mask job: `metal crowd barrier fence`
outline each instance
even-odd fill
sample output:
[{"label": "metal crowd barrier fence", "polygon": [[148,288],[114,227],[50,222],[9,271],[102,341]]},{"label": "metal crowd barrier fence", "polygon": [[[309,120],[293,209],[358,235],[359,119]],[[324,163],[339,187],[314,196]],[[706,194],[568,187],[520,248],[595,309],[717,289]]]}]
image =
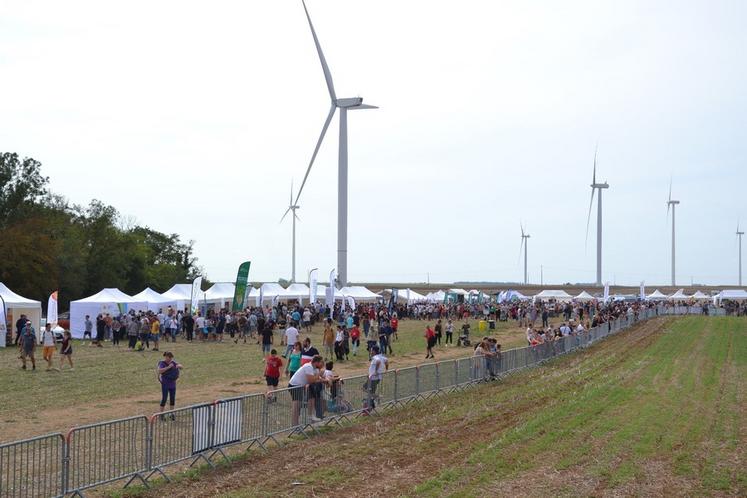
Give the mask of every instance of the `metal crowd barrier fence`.
[{"label": "metal crowd barrier fence", "polygon": [[425,364],[386,372],[381,380],[372,381],[365,375],[341,379],[328,386],[277,389],[268,395],[254,394],[219,400],[155,414],[149,418],[141,416],[73,428],[66,436],[54,434],[0,445],[0,498],[63,496],[70,494],[82,496],[86,489],[127,478],[126,487],[137,478],[146,485],[155,473],[169,480],[164,471],[167,466],[191,460],[191,466],[201,460],[213,466],[212,458],[217,455],[226,456],[222,449],[241,443],[263,447],[270,439],[279,444],[278,435],[305,434],[321,421],[339,423],[350,416],[367,413],[511,373],[587,346],[630,327],[633,323],[662,315],[689,312],[687,307],[660,307],[642,311],[637,318],[627,315],[593,328],[584,333],[537,345],[507,350],[495,358],[476,356]]}]

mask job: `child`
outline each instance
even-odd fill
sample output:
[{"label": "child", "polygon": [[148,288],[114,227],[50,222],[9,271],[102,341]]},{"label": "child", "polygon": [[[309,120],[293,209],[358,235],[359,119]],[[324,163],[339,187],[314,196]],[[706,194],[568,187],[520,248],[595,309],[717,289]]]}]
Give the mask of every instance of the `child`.
[{"label": "child", "polygon": [[267,400],[275,400],[271,393],[278,388],[280,372],[283,363],[282,359],[277,356],[277,350],[272,349],[269,356],[267,356],[265,364],[265,377],[268,388],[266,394]]},{"label": "child", "polygon": [[66,357],[70,366],[70,371],[74,370],[72,358],[72,353],[73,353],[71,336],[70,332],[66,330],[63,335],[63,339],[61,347],[60,370],[61,372],[63,367]]},{"label": "child", "polygon": [[339,377],[333,371],[334,363],[331,361],[327,361],[325,365],[325,369],[322,375],[322,377],[330,387],[330,399],[332,407],[329,410],[334,411],[335,402],[337,398],[338,385]]},{"label": "child", "polygon": [[353,356],[357,356],[357,351],[360,344],[360,330],[358,325],[354,325],[350,332],[350,337],[352,344],[352,348]]}]

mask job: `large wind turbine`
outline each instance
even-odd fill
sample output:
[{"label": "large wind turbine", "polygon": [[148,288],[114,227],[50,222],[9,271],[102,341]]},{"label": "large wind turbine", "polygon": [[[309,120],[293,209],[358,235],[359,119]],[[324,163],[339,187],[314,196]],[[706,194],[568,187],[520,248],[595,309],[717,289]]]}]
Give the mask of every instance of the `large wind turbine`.
[{"label": "large wind turbine", "polygon": [[675,265],[675,208],[681,202],[678,200],[672,200],[672,181],[670,180],[669,198],[667,204],[667,212],[668,216],[671,207],[671,212],[672,218],[671,222],[672,226],[671,257],[671,285],[674,286],[676,285],[675,271],[676,266]]},{"label": "large wind turbine", "polygon": [[289,212],[292,212],[292,269],[291,282],[295,284],[296,268],[296,220],[300,220],[296,214],[296,210],[300,208],[300,206],[293,202],[293,183],[291,183],[291,188],[289,206],[279,222],[282,222]]},{"label": "large wind turbine", "polygon": [[610,188],[606,181],[603,183],[597,183],[596,178],[596,172],[597,152],[595,148],[593,171],[593,177],[591,186],[592,190],[587,221],[586,239],[588,242],[588,236],[590,220],[595,192],[598,190],[597,223],[597,255],[596,278],[596,286],[602,286],[602,190]]},{"label": "large wind turbine", "polygon": [[301,185],[296,198],[297,203],[321,145],[327,130],[336,110],[340,110],[339,148],[338,159],[338,237],[337,260],[338,282],[341,287],[347,285],[347,224],[348,202],[348,155],[347,132],[347,110],[374,109],[378,107],[363,104],[363,99],[359,97],[349,98],[337,98],[331,74],[312,23],[304,1],[302,0],[303,5],[322,68],[331,101],[331,106]]},{"label": "large wind turbine", "polygon": [[530,238],[530,235],[524,231],[523,224],[520,224],[521,230],[521,237],[522,239],[520,247],[520,258],[521,256],[521,251],[523,247],[524,253],[524,284],[526,285],[528,280],[527,277],[527,254],[528,238]]},{"label": "large wind turbine", "polygon": [[742,237],[744,234],[744,232],[740,231],[739,223],[738,222],[736,234],[738,239],[739,249],[739,265],[738,284],[741,288],[742,284]]}]

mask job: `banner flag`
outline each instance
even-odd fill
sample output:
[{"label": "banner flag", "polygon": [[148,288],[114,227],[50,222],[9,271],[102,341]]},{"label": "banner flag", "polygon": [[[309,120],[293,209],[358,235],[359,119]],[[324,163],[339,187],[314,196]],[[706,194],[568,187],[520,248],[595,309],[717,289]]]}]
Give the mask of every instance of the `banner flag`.
[{"label": "banner flag", "polygon": [[51,324],[54,328],[58,321],[58,291],[54,291],[50,296],[48,300],[47,317],[47,323]]},{"label": "banner flag", "polygon": [[351,310],[355,311],[356,307],[356,304],[354,298],[351,296],[347,296],[347,303]]},{"label": "banner flag", "polygon": [[606,303],[609,299],[609,282],[606,282],[604,288],[604,292],[603,301]]},{"label": "banner flag", "polygon": [[330,318],[334,317],[333,316],[334,310],[334,300],[335,296],[336,284],[335,280],[336,280],[335,270],[334,269],[330,271],[329,280],[329,285],[326,290],[326,303],[330,308]]},{"label": "banner flag", "polygon": [[392,287],[391,292],[390,300],[388,304],[388,311],[390,315],[391,315],[396,304],[398,300],[398,289]]},{"label": "banner flag", "polygon": [[258,294],[256,298],[256,307],[257,307],[261,308],[263,304],[263,299],[264,295],[263,286],[260,286],[260,288]]},{"label": "banner flag", "polygon": [[202,293],[201,287],[203,278],[200,276],[195,278],[192,285],[191,296],[190,307],[192,314],[196,314],[199,309],[199,304],[200,296]]},{"label": "banner flag", "polygon": [[309,294],[310,304],[315,303],[317,298],[318,286],[318,269],[313,269],[310,273],[309,282],[310,296]]},{"label": "banner flag", "polygon": [[645,283],[643,280],[640,285],[640,300],[642,300],[642,301],[646,299],[645,288]]},{"label": "banner flag", "polygon": [[246,295],[246,291],[248,282],[248,276],[251,263],[248,261],[241,264],[238,269],[232,306],[232,311],[237,312],[242,310]]},{"label": "banner flag", "polygon": [[6,320],[7,320],[4,300],[0,295],[0,347],[6,347],[6,343],[7,325]]}]

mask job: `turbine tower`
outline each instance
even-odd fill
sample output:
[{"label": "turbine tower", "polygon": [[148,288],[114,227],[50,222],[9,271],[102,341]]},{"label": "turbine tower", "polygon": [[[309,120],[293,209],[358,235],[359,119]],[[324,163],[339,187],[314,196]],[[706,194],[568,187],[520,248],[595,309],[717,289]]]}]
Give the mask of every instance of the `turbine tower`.
[{"label": "turbine tower", "polygon": [[527,276],[527,254],[528,238],[530,238],[529,234],[525,232],[522,224],[520,224],[521,230],[521,239],[522,237],[520,248],[520,259],[521,257],[521,252],[523,247],[524,253],[524,284],[526,285],[528,281]]},{"label": "turbine tower", "polygon": [[595,149],[592,184],[590,185],[592,189],[587,220],[586,241],[588,243],[588,236],[590,220],[595,192],[598,190],[597,223],[597,254],[596,277],[596,286],[602,286],[602,190],[610,188],[607,182],[597,184],[596,175],[597,149]]},{"label": "turbine tower", "polygon": [[300,208],[300,206],[293,202],[293,183],[291,183],[291,188],[289,206],[279,222],[282,223],[282,222],[289,212],[292,212],[292,266],[291,283],[296,283],[296,220],[301,220],[296,214],[296,210]]},{"label": "turbine tower", "polygon": [[322,68],[331,101],[330,109],[320,135],[296,198],[297,203],[331,121],[337,109],[340,109],[339,130],[338,176],[338,226],[337,261],[338,283],[341,287],[347,285],[347,240],[348,188],[348,155],[347,132],[347,110],[374,109],[378,107],[363,104],[363,99],[359,97],[349,98],[337,98],[335,91],[332,77],[304,1],[302,0],[304,9]]},{"label": "turbine tower", "polygon": [[738,222],[736,234],[738,239],[739,251],[739,264],[738,268],[739,270],[738,277],[738,284],[741,288],[742,284],[742,235],[744,235],[744,232],[740,231],[739,223]]},{"label": "turbine tower", "polygon": [[667,215],[669,215],[670,209],[671,207],[672,225],[671,258],[671,285],[676,286],[675,267],[676,269],[675,260],[675,209],[678,204],[680,204],[680,200],[672,200],[672,181],[670,180],[669,198],[667,204]]}]

